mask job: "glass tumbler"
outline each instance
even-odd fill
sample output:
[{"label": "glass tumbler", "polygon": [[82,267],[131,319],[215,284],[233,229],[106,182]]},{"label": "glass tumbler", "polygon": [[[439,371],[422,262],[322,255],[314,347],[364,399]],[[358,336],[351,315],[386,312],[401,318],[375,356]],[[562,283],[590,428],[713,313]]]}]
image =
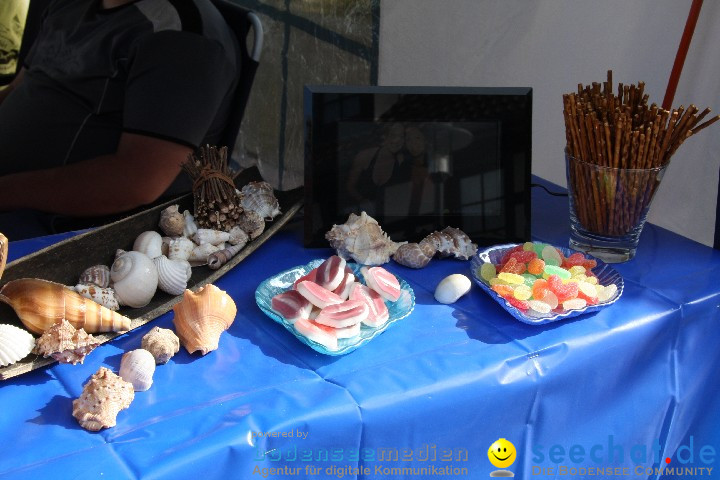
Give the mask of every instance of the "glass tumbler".
[{"label": "glass tumbler", "polygon": [[590,254],[608,263],[619,263],[632,259],[636,252],[640,236],[653,198],[663,177],[667,166],[641,169],[613,168],[586,162],[565,153],[569,197],[570,217],[570,248]]}]

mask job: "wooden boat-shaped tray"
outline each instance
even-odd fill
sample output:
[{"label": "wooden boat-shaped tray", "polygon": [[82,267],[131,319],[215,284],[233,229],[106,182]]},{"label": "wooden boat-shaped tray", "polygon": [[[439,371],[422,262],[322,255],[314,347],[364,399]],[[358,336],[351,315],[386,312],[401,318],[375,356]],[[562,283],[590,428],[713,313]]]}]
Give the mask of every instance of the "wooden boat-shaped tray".
[{"label": "wooden boat-shaped tray", "polygon": [[[37,278],[49,280],[71,286],[75,285],[80,274],[87,267],[98,264],[111,265],[117,249],[131,250],[135,239],[141,233],[148,230],[157,230],[161,211],[170,205],[178,204],[180,209],[193,211],[193,194],[187,194],[115,222],[72,237],[9,263],[0,279],[0,286],[12,280],[22,278]],[[266,224],[264,232],[245,246],[240,252],[221,268],[214,270],[205,265],[194,267],[187,288],[194,291],[216,280],[238,264],[272,236],[298,212],[303,202],[303,187],[286,192],[274,191],[280,205],[281,215]],[[141,308],[122,307],[119,312],[132,320],[131,330],[143,325],[168,311],[182,299],[182,295],[173,296],[158,290],[149,304]],[[0,368],[0,380],[4,380],[56,362],[52,359],[30,354],[17,363]],[[24,328],[18,317],[10,306],[0,302],[0,324],[10,324]],[[262,180],[257,169],[253,167],[242,171],[234,180],[239,189],[249,182]],[[104,344],[123,333],[110,332],[94,335]]]}]

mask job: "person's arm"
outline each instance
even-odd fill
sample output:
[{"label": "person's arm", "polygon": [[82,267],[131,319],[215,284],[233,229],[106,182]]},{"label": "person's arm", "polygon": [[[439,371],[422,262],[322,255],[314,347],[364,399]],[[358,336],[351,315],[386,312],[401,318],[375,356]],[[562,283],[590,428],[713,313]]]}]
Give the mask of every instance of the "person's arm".
[{"label": "person's arm", "polygon": [[173,142],[137,134],[123,133],[116,153],[56,168],[19,173],[0,177],[0,210],[12,210],[26,208],[73,216],[93,216],[117,213],[150,203],[159,198],[181,170],[181,165],[192,151],[190,147]]},{"label": "person's arm", "polygon": [[10,84],[8,84],[6,88],[0,90],[0,105],[14,88],[20,84],[24,75],[25,70],[23,66]]}]

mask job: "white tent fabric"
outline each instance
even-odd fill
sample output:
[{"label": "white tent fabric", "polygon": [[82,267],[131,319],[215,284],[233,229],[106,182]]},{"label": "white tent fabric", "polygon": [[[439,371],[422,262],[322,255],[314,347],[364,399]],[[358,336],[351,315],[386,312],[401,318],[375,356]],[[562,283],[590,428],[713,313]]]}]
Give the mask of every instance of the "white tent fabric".
[{"label": "white tent fabric", "polygon": [[[574,91],[579,83],[604,82],[608,69],[613,70],[615,84],[645,82],[650,103],[662,103],[672,67],[692,0],[443,0],[383,0],[381,5],[379,85],[510,86],[533,87],[533,173],[561,185],[566,186],[563,153],[565,134],[562,112],[562,94]],[[720,158],[720,126],[720,121],[687,140],[675,154],[651,209],[650,221],[707,245],[713,244]],[[673,103],[674,107],[693,104],[700,108],[710,107],[716,115],[720,110],[720,53],[720,2],[704,1]]]}]

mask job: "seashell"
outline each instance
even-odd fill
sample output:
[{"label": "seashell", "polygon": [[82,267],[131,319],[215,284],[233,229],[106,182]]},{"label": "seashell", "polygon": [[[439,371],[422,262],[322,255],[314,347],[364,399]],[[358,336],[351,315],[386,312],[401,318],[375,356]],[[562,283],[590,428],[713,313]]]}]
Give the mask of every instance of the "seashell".
[{"label": "seashell", "polygon": [[366,265],[380,265],[388,262],[390,258],[402,243],[393,242],[381,228],[377,221],[363,211],[360,215],[350,214],[345,224],[335,225],[326,233],[325,237],[329,242],[331,247],[337,250],[338,255],[347,260],[352,259],[358,263]]},{"label": "seashell", "polygon": [[161,212],[159,223],[159,228],[168,236],[174,237],[182,235],[185,227],[185,218],[183,214],[179,212],[179,205],[171,205]]},{"label": "seashell", "polygon": [[99,304],[82,296],[73,290],[61,284],[39,279],[26,279],[11,280],[0,289],[0,299],[11,306],[27,329],[36,334],[41,334],[55,323],[63,318],[67,319],[75,328],[83,328],[90,333],[114,331],[126,331],[130,329],[130,319]]},{"label": "seashell", "polygon": [[170,243],[173,239],[173,237],[164,236],[163,238],[162,236],[162,242],[161,249],[162,255],[168,256],[169,250],[169,245]]},{"label": "seashell", "polygon": [[238,220],[238,226],[248,235],[251,240],[257,238],[264,231],[265,225],[264,219],[257,213],[246,209],[240,216]]},{"label": "seashell", "polygon": [[154,327],[147,334],[143,336],[141,343],[141,347],[149,352],[153,355],[156,364],[166,364],[179,350],[180,343],[179,339],[172,330],[158,327]]},{"label": "seashell", "polygon": [[8,252],[8,239],[0,232],[0,277],[2,277],[6,264]]},{"label": "seashell", "polygon": [[191,266],[189,262],[185,260],[170,260],[165,255],[152,259],[157,270],[158,282],[158,288],[163,291],[171,295],[182,295],[192,274]]},{"label": "seashell", "polygon": [[437,286],[434,295],[435,299],[440,303],[449,304],[456,302],[461,297],[470,291],[471,285],[469,278],[461,274],[453,274],[444,278]]},{"label": "seashell", "polygon": [[237,310],[235,303],[229,295],[211,283],[194,293],[189,290],[185,291],[182,301],[173,307],[175,315],[173,319],[176,332],[186,350],[190,353],[198,351],[203,355],[218,348],[219,338],[223,331],[227,330],[234,321]]},{"label": "seashell", "polygon": [[36,341],[34,337],[26,331],[18,327],[12,325],[2,324],[0,327],[0,367],[2,367],[13,364],[27,356],[32,351]]},{"label": "seashell", "polygon": [[156,364],[155,359],[149,351],[142,349],[136,349],[123,354],[120,365],[119,374],[122,379],[132,384],[134,391],[146,391],[151,387]]},{"label": "seashell", "polygon": [[210,268],[214,270],[218,269],[225,264],[241,250],[244,246],[244,244],[236,244],[212,253],[207,257],[207,263]]},{"label": "seashell", "polygon": [[241,204],[244,210],[255,212],[262,218],[267,221],[271,221],[276,216],[280,213],[279,203],[273,192],[273,188],[266,182],[250,182],[241,189]]},{"label": "seashell", "polygon": [[188,210],[184,210],[183,215],[185,220],[185,224],[182,235],[185,237],[191,237],[197,232],[198,228],[194,218],[192,214]]},{"label": "seashell", "polygon": [[221,243],[227,242],[230,238],[230,233],[211,229],[199,229],[192,238],[195,243],[199,245],[207,243],[214,245],[218,245]]},{"label": "seashell", "polygon": [[248,234],[238,226],[234,226],[229,232],[229,237],[228,241],[231,245],[235,245],[242,244],[243,246],[248,243],[249,238]]},{"label": "seashell", "polygon": [[120,304],[138,308],[147,305],[154,295],[158,285],[158,274],[153,261],[146,255],[138,251],[130,251],[118,256],[111,267],[111,278],[114,283],[115,293]]},{"label": "seashell", "polygon": [[118,413],[123,409],[128,408],[134,398],[134,392],[133,385],[104,367],[100,367],[96,373],[91,376],[89,381],[85,384],[81,396],[73,401],[73,410],[72,414],[77,420],[80,426],[90,431],[98,431],[102,429],[115,426]]},{"label": "seashell", "polygon": [[435,254],[435,247],[433,243],[429,241],[423,241],[419,243],[409,243],[401,245],[392,256],[394,261],[402,265],[412,268],[422,268],[426,266]]},{"label": "seashell", "polygon": [[222,250],[225,246],[219,246],[213,245],[209,243],[203,243],[205,244],[198,245],[194,247],[188,260],[190,262],[196,265],[206,264],[208,260],[209,255],[216,252]]},{"label": "seashell", "polygon": [[61,319],[47,329],[37,341],[33,352],[44,357],[51,357],[61,363],[66,363],[77,364],[78,362],[83,363],[85,357],[102,342],[81,328],[77,329],[70,324],[67,320]]},{"label": "seashell", "polygon": [[77,284],[74,288],[75,291],[84,297],[90,299],[103,306],[111,310],[115,311],[119,310],[119,304],[113,288],[102,288],[96,285],[90,284]]},{"label": "seashell", "polygon": [[83,284],[91,284],[96,285],[102,288],[106,288],[109,287],[111,282],[110,277],[110,268],[105,265],[96,265],[88,268],[81,273],[78,283]]},{"label": "seashell", "polygon": [[145,231],[137,237],[133,245],[133,251],[141,252],[148,256],[151,259],[162,255],[162,237],[157,231]]},{"label": "seashell", "polygon": [[456,228],[451,227],[447,227],[439,232],[434,232],[428,235],[423,241],[428,242],[432,242],[441,257],[453,256],[462,260],[468,260],[477,253],[477,245],[472,242],[468,235]]},{"label": "seashell", "polygon": [[168,245],[168,258],[172,260],[187,260],[189,259],[193,249],[195,246],[194,242],[188,238],[182,237],[178,237],[170,241]]}]

